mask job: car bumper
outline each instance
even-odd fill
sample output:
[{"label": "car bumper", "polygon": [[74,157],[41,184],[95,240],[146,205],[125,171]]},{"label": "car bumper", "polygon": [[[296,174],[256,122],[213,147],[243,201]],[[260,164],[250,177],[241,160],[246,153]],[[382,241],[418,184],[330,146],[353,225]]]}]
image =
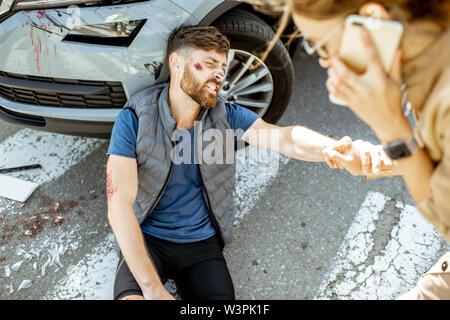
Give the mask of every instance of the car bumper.
[{"label": "car bumper", "polygon": [[91,109],[87,110],[74,108],[60,108],[23,104],[9,101],[0,97],[0,119],[11,124],[43,131],[73,135],[103,138],[109,138],[115,120],[121,109]]}]

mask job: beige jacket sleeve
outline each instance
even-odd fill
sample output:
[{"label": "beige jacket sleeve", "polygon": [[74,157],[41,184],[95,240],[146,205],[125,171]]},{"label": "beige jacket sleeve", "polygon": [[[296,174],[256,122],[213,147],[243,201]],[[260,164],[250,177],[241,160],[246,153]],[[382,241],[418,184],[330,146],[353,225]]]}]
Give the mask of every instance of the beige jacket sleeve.
[{"label": "beige jacket sleeve", "polygon": [[441,77],[436,85],[435,89],[429,97],[419,119],[418,128],[430,156],[437,164],[436,168],[431,177],[430,186],[431,191],[423,201],[417,205],[419,211],[439,232],[447,241],[450,241],[450,73],[448,67],[446,71]]},{"label": "beige jacket sleeve", "polygon": [[445,138],[445,142],[447,147],[444,151],[443,157],[433,173],[430,182],[431,191],[425,199],[418,205],[418,209],[429,222],[433,224],[435,228],[439,231],[444,238],[450,241],[450,127]]}]

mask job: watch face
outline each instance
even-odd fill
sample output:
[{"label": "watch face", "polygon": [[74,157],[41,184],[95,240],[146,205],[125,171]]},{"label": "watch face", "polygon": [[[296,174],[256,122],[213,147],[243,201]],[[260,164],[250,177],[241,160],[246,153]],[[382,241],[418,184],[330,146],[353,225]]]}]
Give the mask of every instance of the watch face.
[{"label": "watch face", "polygon": [[392,160],[395,160],[407,157],[409,157],[411,154],[409,150],[404,142],[400,141],[401,142],[394,142],[384,147],[385,151]]}]

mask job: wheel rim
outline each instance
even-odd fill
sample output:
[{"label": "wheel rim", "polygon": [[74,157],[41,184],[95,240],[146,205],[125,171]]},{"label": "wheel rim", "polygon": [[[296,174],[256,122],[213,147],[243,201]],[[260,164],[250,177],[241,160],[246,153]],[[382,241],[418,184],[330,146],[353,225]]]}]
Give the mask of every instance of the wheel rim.
[{"label": "wheel rim", "polygon": [[262,117],[268,109],[272,100],[274,86],[272,76],[268,67],[256,56],[248,52],[240,50],[230,49],[228,55],[228,66],[226,72],[226,76],[219,93],[228,101],[249,109],[253,111]]}]

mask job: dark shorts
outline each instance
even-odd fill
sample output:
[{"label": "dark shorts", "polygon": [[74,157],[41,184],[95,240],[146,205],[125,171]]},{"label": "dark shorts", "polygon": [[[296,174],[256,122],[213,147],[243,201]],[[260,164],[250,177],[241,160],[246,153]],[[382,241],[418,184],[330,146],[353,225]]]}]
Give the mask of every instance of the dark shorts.
[{"label": "dark shorts", "polygon": [[[235,300],[233,283],[220,246],[216,235],[210,238],[202,241],[191,243],[175,243],[154,237],[144,233],[144,239],[149,253],[163,284],[169,279],[173,279],[177,287],[177,291],[183,299],[208,300]],[[121,255],[117,268],[114,286],[114,299],[118,300],[130,295],[143,295],[139,286],[130,271],[126,263]]]}]

